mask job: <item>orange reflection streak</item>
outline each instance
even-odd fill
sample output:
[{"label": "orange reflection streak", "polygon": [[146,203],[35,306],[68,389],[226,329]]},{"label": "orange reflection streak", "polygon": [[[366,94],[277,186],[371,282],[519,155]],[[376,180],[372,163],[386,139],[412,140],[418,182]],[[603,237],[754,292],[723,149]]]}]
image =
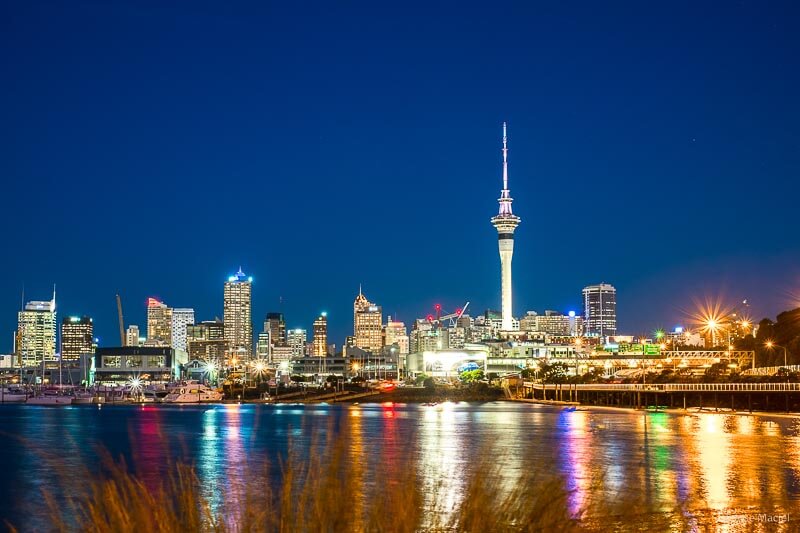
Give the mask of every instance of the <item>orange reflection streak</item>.
[{"label": "orange reflection streak", "polygon": [[365,527],[364,518],[366,495],[363,491],[365,484],[365,457],[363,437],[362,407],[352,404],[349,408],[349,415],[346,424],[346,428],[349,433],[349,453],[350,471],[353,477],[352,486],[355,490],[361,489],[361,492],[349,495],[349,501],[353,508],[353,521],[352,525],[354,531],[363,531]]}]

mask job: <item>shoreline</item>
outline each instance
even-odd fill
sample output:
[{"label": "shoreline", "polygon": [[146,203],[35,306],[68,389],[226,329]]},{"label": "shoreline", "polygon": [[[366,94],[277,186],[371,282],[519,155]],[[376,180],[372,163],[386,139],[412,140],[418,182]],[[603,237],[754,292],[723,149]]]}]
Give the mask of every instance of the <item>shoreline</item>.
[{"label": "shoreline", "polygon": [[577,406],[579,411],[599,411],[624,412],[666,413],[676,415],[692,415],[692,416],[704,414],[727,415],[750,416],[782,418],[792,419],[793,418],[800,418],[800,412],[784,412],[750,411],[743,410],[739,411],[733,411],[729,409],[722,410],[718,410],[711,408],[705,408],[693,407],[685,409],[681,408],[669,408],[656,410],[644,409],[638,409],[634,407],[626,407],[608,406],[546,400],[516,399],[509,399],[506,401],[521,403],[536,404],[546,406]]}]

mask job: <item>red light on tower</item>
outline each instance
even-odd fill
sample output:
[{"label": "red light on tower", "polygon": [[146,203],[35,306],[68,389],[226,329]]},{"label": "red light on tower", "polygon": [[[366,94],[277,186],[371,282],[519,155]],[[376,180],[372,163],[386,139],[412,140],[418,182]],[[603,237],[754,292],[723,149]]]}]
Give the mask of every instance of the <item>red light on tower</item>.
[{"label": "red light on tower", "polygon": [[460,317],[463,312],[463,309],[461,308],[457,308],[456,310],[456,314]]},{"label": "red light on tower", "polygon": [[441,305],[439,304],[435,304],[435,307],[436,311],[440,311],[441,309]]},{"label": "red light on tower", "polygon": [[433,322],[433,315],[429,314],[428,316],[427,314],[427,318],[426,316],[428,322]]}]

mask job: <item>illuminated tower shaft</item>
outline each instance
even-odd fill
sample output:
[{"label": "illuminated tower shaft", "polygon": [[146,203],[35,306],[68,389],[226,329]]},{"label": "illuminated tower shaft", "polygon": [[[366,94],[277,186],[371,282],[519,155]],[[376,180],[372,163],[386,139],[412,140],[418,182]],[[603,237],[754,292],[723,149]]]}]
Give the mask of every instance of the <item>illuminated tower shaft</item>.
[{"label": "illuminated tower shaft", "polygon": [[512,263],[514,243],[514,231],[520,222],[520,218],[512,214],[512,200],[508,186],[507,139],[506,123],[503,123],[503,187],[499,200],[499,213],[490,220],[498,232],[498,244],[501,263],[501,291],[502,331],[508,331],[512,329],[513,316],[512,303]]}]

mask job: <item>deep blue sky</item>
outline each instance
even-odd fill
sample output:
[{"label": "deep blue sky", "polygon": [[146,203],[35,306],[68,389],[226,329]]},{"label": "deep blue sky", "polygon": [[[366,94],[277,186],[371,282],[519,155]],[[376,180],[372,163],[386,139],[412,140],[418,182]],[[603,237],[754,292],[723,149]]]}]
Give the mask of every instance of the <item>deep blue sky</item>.
[{"label": "deep blue sky", "polygon": [[634,333],[683,322],[694,298],[749,299],[755,318],[776,315],[800,292],[800,246],[796,208],[800,191],[800,12],[796,2],[671,2],[427,3],[303,3],[101,2],[7,1],[0,6],[0,149],[2,253],[0,272],[0,351],[9,351],[23,282],[27,299],[46,299],[57,282],[60,313],[92,315],[104,344],[117,343],[115,293],[123,294],[127,322],[144,325],[145,299],[153,294],[174,306],[193,306],[200,320],[222,314],[222,282],[240,266],[253,275],[256,331],[265,312],[282,306],[290,327],[308,327],[321,309],[329,311],[333,341],[339,346],[352,327],[352,301],[361,281],[367,296],[409,324],[438,301],[449,310],[470,301],[474,312],[499,305],[499,264],[495,231],[490,224],[500,187],[500,123],[509,121],[510,184],[520,224],[514,260],[515,311],[579,308],[582,286],[604,280],[618,286],[620,330]]}]

